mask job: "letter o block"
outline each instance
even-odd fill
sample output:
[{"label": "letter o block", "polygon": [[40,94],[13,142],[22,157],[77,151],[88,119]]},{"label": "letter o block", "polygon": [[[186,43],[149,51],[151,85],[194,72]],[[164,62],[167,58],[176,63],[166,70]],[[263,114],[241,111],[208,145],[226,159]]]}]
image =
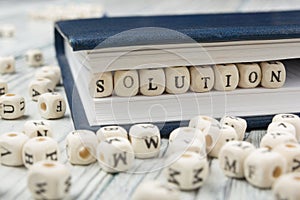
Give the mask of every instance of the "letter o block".
[{"label": "letter o block", "polygon": [[66,104],[64,99],[62,95],[54,92],[55,93],[45,93],[41,95],[40,96],[38,100],[38,106],[39,112],[43,118],[48,119],[54,119],[61,118],[64,116],[66,109]]},{"label": "letter o block", "polygon": [[254,88],[258,86],[260,84],[261,80],[261,70],[260,66],[256,63],[241,63],[236,65],[239,71],[239,81],[238,86],[242,88]]},{"label": "letter o block", "polygon": [[137,70],[124,70],[120,71],[116,71],[114,74],[114,91],[117,96],[121,96],[126,97],[134,96],[138,93],[139,89],[139,79]]}]

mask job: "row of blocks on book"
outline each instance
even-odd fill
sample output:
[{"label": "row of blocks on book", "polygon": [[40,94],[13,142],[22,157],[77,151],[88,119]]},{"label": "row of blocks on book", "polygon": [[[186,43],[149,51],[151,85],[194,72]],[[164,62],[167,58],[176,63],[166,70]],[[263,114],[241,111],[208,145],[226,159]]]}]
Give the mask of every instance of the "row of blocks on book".
[{"label": "row of blocks on book", "polygon": [[187,92],[188,90],[199,93],[211,91],[213,89],[221,91],[229,91],[234,90],[238,87],[243,88],[254,88],[260,85],[266,88],[278,88],[284,85],[286,78],[286,72],[285,67],[281,61],[271,61],[267,62],[253,63],[225,64],[220,64],[212,66],[195,66],[187,67],[183,66],[151,69],[127,70],[123,70],[112,72],[95,73],[89,85],[90,95],[97,98],[111,96],[113,93],[117,96],[121,96],[125,97],[134,96],[139,93],[146,96],[154,96],[161,95],[165,92],[171,94],[181,94]]}]

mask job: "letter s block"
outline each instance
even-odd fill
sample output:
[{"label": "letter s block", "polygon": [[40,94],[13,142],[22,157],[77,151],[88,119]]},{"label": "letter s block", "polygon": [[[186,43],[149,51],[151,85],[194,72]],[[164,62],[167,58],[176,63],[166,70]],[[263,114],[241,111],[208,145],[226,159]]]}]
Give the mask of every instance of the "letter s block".
[{"label": "letter s block", "polygon": [[106,97],[111,95],[113,91],[113,77],[111,72],[106,72],[102,73],[98,73],[94,74],[90,83],[89,88],[89,89],[91,96],[96,98],[101,97]]},{"label": "letter s block", "polygon": [[39,112],[43,118],[48,119],[55,119],[63,117],[65,113],[66,109],[66,104],[64,99],[62,95],[58,93],[54,92],[52,93],[45,93],[41,95],[40,96],[38,99],[38,106]]}]

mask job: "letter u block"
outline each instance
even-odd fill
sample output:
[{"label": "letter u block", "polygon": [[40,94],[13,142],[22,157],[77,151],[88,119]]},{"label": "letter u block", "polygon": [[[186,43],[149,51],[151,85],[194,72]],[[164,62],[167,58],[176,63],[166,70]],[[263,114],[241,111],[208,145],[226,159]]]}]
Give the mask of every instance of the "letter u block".
[{"label": "letter u block", "polygon": [[171,67],[165,68],[166,82],[166,92],[172,94],[179,94],[187,92],[190,86],[190,76],[189,71],[187,67],[181,66],[183,67]]},{"label": "letter u block", "polygon": [[25,102],[24,98],[18,95],[9,93],[9,94],[2,95],[0,98],[0,106],[1,104],[0,114],[3,119],[15,119],[19,118],[23,116],[25,111]]}]

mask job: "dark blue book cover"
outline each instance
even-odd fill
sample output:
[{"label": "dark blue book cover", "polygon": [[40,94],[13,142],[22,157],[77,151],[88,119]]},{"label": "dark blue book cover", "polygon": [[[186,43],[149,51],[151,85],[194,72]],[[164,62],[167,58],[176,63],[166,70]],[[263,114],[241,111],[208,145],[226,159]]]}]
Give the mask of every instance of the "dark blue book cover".
[{"label": "dark blue book cover", "polygon": [[[70,69],[64,50],[64,41],[68,41],[74,51],[92,49],[108,38],[124,31],[136,28],[147,27],[157,27],[171,29],[187,35],[197,42],[222,42],[233,41],[256,40],[266,40],[285,39],[300,38],[300,11],[290,11],[286,12],[247,13],[223,14],[188,15],[170,16],[133,17],[115,18],[87,19],[79,20],[63,21],[55,23],[55,45],[57,58],[62,71],[63,80],[75,128],[78,129],[90,129],[96,131],[100,126],[91,127],[88,122],[76,87]],[[101,47],[116,47],[132,45],[163,44],[176,44],[179,38],[174,38],[173,35],[162,35],[154,32],[150,32],[135,36],[133,41],[130,37],[125,37],[124,39],[108,43]],[[264,128],[270,123],[273,116],[261,116],[245,117],[248,123],[248,130]],[[180,125],[187,125],[189,122],[168,122],[166,123],[158,124],[164,137],[172,130]],[[131,125],[124,125],[127,128]]]}]

